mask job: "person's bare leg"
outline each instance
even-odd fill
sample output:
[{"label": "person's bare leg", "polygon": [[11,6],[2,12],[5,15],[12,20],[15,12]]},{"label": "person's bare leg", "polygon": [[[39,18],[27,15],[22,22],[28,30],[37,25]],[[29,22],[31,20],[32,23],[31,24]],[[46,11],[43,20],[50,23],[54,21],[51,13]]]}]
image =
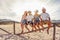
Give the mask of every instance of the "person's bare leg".
[{"label": "person's bare leg", "polygon": [[25,25],[26,29],[29,31],[30,31],[26,24]]},{"label": "person's bare leg", "polygon": [[39,30],[39,32],[41,32],[40,27],[38,22],[37,25],[37,26]]},{"label": "person's bare leg", "polygon": [[40,29],[38,22],[37,25],[38,29]]},{"label": "person's bare leg", "polygon": [[23,33],[24,29],[24,25],[22,23],[21,26],[22,30],[21,33]]},{"label": "person's bare leg", "polygon": [[37,30],[36,26],[38,25],[34,24],[33,24],[33,29],[34,27],[36,33]]},{"label": "person's bare leg", "polygon": [[35,25],[31,25],[30,23],[31,28],[32,26],[32,30],[33,32],[34,28],[33,26],[35,26]]},{"label": "person's bare leg", "polygon": [[36,23],[34,27],[35,29],[35,33],[37,30],[36,25],[37,27]]},{"label": "person's bare leg", "polygon": [[51,22],[49,21],[47,21],[48,27],[47,32],[49,35],[49,30],[51,26]]},{"label": "person's bare leg", "polygon": [[35,27],[31,26],[32,27],[32,31],[35,29],[33,28]]},{"label": "person's bare leg", "polygon": [[40,22],[40,26],[42,27],[42,31],[44,31],[43,22]]},{"label": "person's bare leg", "polygon": [[33,32],[35,28],[36,30],[35,24],[30,24],[31,28],[32,26],[32,30]]}]

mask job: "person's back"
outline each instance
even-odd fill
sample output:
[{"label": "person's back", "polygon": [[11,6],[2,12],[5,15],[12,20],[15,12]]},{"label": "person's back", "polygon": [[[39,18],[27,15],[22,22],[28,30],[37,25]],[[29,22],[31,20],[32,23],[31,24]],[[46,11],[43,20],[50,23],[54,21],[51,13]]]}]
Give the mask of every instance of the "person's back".
[{"label": "person's back", "polygon": [[27,18],[26,16],[27,21],[32,21],[34,17],[31,13],[31,11],[28,11],[28,13]]},{"label": "person's back", "polygon": [[38,12],[38,10],[36,10],[34,16],[34,18],[35,22],[39,22],[40,20]]},{"label": "person's back", "polygon": [[26,17],[27,21],[32,21],[33,17],[34,19],[33,15],[29,15]]},{"label": "person's back", "polygon": [[51,23],[49,14],[47,12],[46,14],[46,9],[44,8],[43,7],[42,12],[40,15],[41,23],[42,28],[43,26],[43,24],[48,24],[47,34],[48,33],[49,35],[49,28],[51,27]]},{"label": "person's back", "polygon": [[49,20],[50,17],[48,13],[41,13],[40,15],[43,21],[44,20]]}]

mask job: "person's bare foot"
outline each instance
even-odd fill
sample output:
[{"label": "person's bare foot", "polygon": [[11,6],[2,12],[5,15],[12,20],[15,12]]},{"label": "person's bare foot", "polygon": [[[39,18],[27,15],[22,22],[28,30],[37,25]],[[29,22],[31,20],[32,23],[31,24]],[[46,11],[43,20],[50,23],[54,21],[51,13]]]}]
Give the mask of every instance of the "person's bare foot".
[{"label": "person's bare foot", "polygon": [[27,31],[30,32],[30,30]]},{"label": "person's bare foot", "polygon": [[33,28],[32,31],[34,31]]},{"label": "person's bare foot", "polygon": [[38,31],[41,32],[41,30]]},{"label": "person's bare foot", "polygon": [[38,31],[41,32],[40,28],[38,28]]},{"label": "person's bare foot", "polygon": [[21,33],[15,34],[18,35],[19,35],[23,33],[23,30]]},{"label": "person's bare foot", "polygon": [[37,30],[34,31],[37,32]]}]

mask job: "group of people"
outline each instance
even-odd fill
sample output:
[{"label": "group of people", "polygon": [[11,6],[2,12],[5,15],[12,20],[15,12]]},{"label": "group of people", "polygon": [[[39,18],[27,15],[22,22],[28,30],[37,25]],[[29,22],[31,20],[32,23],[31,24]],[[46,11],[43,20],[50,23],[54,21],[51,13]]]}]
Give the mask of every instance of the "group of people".
[{"label": "group of people", "polygon": [[[21,19],[21,28],[22,28],[22,32],[21,33],[23,33],[24,32],[24,26],[28,31],[31,31],[29,30],[28,25],[30,25],[32,27],[32,31],[34,31],[35,28],[35,32],[37,30],[37,28],[40,29],[40,27],[42,27],[42,31],[44,31],[44,26],[43,25],[45,23],[48,24],[48,29],[47,29],[47,33],[49,34],[49,29],[51,27],[51,21],[50,21],[50,17],[48,13],[46,13],[46,9],[45,8],[42,8],[42,13],[41,14],[38,14],[38,10],[35,11],[35,14],[33,16],[32,14],[31,11],[24,11],[24,14],[22,15],[22,19]],[[36,28],[36,27],[38,27]],[[40,30],[39,31],[40,31]]]}]

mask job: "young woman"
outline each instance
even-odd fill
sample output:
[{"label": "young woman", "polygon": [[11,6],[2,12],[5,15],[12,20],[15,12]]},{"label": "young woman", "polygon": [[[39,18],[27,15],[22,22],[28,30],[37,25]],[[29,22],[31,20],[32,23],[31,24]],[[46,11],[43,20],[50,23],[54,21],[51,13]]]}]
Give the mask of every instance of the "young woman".
[{"label": "young woman", "polygon": [[[40,20],[38,12],[38,10],[36,10],[34,16],[34,26],[36,27],[37,25],[38,29],[39,29],[40,29],[39,25],[40,27]],[[39,30],[39,31],[40,31],[41,30]]]},{"label": "young woman", "polygon": [[36,27],[33,26],[33,19],[34,17],[31,13],[31,11],[28,11],[28,16],[26,18],[28,23],[32,28],[32,32],[34,29],[35,28],[36,30]]},{"label": "young woman", "polygon": [[23,33],[24,29],[24,25],[28,31],[30,31],[27,27],[27,22],[26,18],[27,14],[27,11],[25,11],[23,15],[21,20],[21,24],[22,32],[20,33]]}]

